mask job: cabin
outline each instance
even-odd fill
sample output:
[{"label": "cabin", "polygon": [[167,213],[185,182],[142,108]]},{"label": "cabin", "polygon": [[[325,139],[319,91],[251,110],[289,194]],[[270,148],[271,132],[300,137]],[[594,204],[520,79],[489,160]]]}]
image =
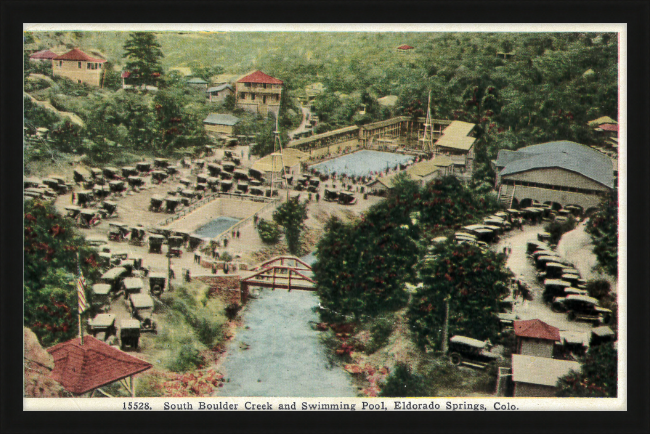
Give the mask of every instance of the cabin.
[{"label": "cabin", "polygon": [[103,66],[106,60],[92,57],[75,47],[74,49],[62,55],[52,58],[52,65],[53,75],[65,77],[77,83],[84,83],[92,86],[101,87],[102,83],[102,76]]},{"label": "cabin", "polygon": [[496,162],[496,186],[499,200],[508,208],[524,208],[529,206],[535,201],[541,203],[558,204],[564,207],[568,205],[576,205],[587,211],[598,207],[601,201],[614,187],[614,165],[610,157],[587,146],[568,141],[557,141],[525,147],[516,151],[500,150]]},{"label": "cabin", "polygon": [[235,86],[236,107],[240,108],[255,114],[259,114],[266,119],[270,111],[277,117],[279,113],[282,90],[283,90],[283,81],[268,75],[259,70],[240,78],[236,81]]},{"label": "cabin", "polygon": [[234,91],[233,87],[229,84],[221,84],[221,85],[208,88],[206,91],[207,97],[209,102],[214,103],[223,103],[228,95],[233,95]]},{"label": "cabin", "polygon": [[34,53],[29,56],[30,61],[37,62],[50,62],[55,58],[59,56],[59,55],[47,49],[46,49]]},{"label": "cabin", "polygon": [[225,136],[233,136],[235,127],[240,121],[240,119],[234,116],[227,114],[219,114],[211,113],[203,122],[206,130],[209,134],[220,137]]},{"label": "cabin", "polygon": [[527,320],[514,321],[513,325],[516,338],[516,354],[541,357],[553,358],[555,343],[561,343],[561,336],[558,328],[549,325],[544,322],[537,319]]},{"label": "cabin", "polygon": [[208,87],[208,82],[200,78],[196,77],[188,80],[187,80],[186,84],[191,87],[201,90],[203,90],[207,91]]},{"label": "cabin", "polygon": [[537,357],[528,355],[512,354],[512,380],[514,384],[514,397],[554,397],[557,390],[556,385],[559,379],[573,371],[579,372],[581,368],[580,363],[573,361],[559,360],[546,357]]},{"label": "cabin", "polygon": [[437,155],[445,155],[454,160],[454,165],[458,170],[459,173],[472,173],[475,156],[476,128],[476,124],[459,121],[453,121],[442,130],[442,134],[434,144],[434,153]]}]

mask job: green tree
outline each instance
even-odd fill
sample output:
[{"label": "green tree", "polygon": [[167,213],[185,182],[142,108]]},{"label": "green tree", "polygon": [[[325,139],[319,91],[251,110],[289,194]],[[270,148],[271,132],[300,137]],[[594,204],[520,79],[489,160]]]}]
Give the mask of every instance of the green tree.
[{"label": "green tree", "polygon": [[302,202],[297,198],[292,198],[281,204],[273,214],[273,218],[276,223],[283,227],[289,251],[292,254],[298,254],[300,249],[300,240],[301,234],[305,227],[304,222],[307,218],[307,202]]},{"label": "green tree", "polygon": [[[90,287],[99,276],[99,269],[95,261],[98,257],[96,251],[85,244],[84,238],[78,234],[70,221],[58,214],[53,205],[37,201],[25,202],[24,223],[24,325],[32,330],[38,337],[43,346],[48,346],[73,338],[78,332],[77,308],[78,302],[75,280],[77,276],[77,254],[80,254],[82,271]],[[86,295],[90,303],[92,294],[88,291]]]},{"label": "green tree", "polygon": [[590,218],[586,227],[586,232],[591,235],[594,245],[593,251],[596,254],[599,265],[610,275],[616,276],[618,269],[618,207],[617,194],[616,189],[600,206],[596,212]]},{"label": "green tree", "polygon": [[155,83],[156,77],[162,75],[163,71],[161,61],[164,56],[161,49],[161,45],[157,42],[155,34],[150,32],[131,32],[123,46],[125,53],[123,57],[127,59],[125,68],[132,73],[131,78],[136,86],[140,86]]},{"label": "green tree", "polygon": [[260,219],[257,226],[257,230],[263,242],[268,243],[275,243],[279,240],[280,232],[278,225],[273,221],[268,221],[264,219]]},{"label": "green tree", "polygon": [[403,363],[398,363],[387,379],[379,395],[381,397],[410,397],[431,396],[426,389],[424,376],[412,372],[410,367]]},{"label": "green tree", "polygon": [[590,347],[585,358],[581,360],[582,364],[580,372],[573,371],[558,380],[556,396],[563,397],[616,397],[617,393],[618,375],[617,352],[612,341],[595,346]]},{"label": "green tree", "polygon": [[505,266],[505,256],[491,251],[484,252],[478,247],[466,244],[458,245],[452,241],[436,244],[420,265],[419,270],[423,285],[414,295],[409,308],[409,322],[416,336],[416,342],[421,346],[439,350],[441,343],[442,331],[445,319],[445,303],[449,302],[449,336],[462,335],[481,340],[499,338],[499,300],[508,293],[507,282],[511,274]]}]

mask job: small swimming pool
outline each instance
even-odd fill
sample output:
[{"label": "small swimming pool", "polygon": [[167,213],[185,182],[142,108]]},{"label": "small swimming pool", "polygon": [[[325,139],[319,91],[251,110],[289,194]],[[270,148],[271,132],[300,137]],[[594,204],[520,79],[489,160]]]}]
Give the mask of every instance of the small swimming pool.
[{"label": "small swimming pool", "polygon": [[217,236],[230,228],[240,221],[241,219],[229,217],[222,216],[213,220],[207,224],[197,229],[194,234],[202,238],[212,238]]},{"label": "small swimming pool", "polygon": [[366,150],[361,151],[346,155],[321,163],[312,166],[310,167],[324,174],[336,173],[337,174],[345,174],[349,176],[367,176],[372,172],[378,172],[386,170],[388,168],[395,168],[400,164],[404,164],[414,159],[414,157],[400,154],[385,152]]}]

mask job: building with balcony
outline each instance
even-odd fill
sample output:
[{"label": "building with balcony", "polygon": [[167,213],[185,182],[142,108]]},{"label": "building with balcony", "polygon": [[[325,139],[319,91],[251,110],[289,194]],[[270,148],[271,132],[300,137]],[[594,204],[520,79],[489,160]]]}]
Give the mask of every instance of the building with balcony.
[{"label": "building with balcony", "polygon": [[101,87],[102,83],[102,78],[103,66],[106,60],[92,57],[75,47],[74,49],[62,55],[52,58],[52,65],[53,75],[66,77],[78,83],[84,83],[93,86]]},{"label": "building with balcony", "polygon": [[268,113],[271,112],[277,117],[279,113],[282,90],[283,90],[283,81],[268,75],[258,70],[237,80],[235,84],[235,90],[236,106],[252,113],[259,114],[264,118],[268,117]]}]

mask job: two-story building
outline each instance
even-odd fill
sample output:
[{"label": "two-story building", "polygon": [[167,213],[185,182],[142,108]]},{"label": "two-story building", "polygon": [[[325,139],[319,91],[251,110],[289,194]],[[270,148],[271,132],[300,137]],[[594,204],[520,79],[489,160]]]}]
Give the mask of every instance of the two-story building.
[{"label": "two-story building", "polygon": [[66,77],[78,83],[85,83],[92,86],[102,87],[102,68],[106,60],[92,57],[75,47],[74,49],[62,55],[52,58],[52,65],[53,75]]},{"label": "two-story building", "polygon": [[235,84],[235,90],[236,106],[252,113],[259,114],[265,118],[267,117],[269,112],[273,112],[277,118],[279,113],[281,97],[283,86],[283,81],[268,75],[258,70],[237,80]]},{"label": "two-story building", "polygon": [[442,130],[442,134],[434,144],[435,153],[449,156],[454,161],[454,165],[459,172],[471,174],[473,169],[473,164],[475,157],[475,152],[474,145],[476,141],[475,134],[475,130],[476,124],[459,121],[453,121]]}]

